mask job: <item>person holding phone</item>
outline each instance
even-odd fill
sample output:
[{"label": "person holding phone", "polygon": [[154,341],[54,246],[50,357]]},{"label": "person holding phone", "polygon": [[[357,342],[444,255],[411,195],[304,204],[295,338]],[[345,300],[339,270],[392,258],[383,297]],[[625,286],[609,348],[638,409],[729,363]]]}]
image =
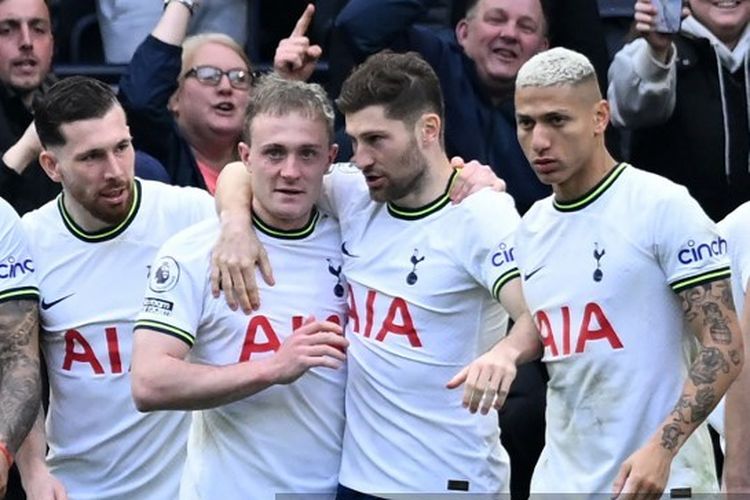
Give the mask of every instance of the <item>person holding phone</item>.
[{"label": "person holding phone", "polygon": [[719,2],[708,0],[689,0],[679,32],[670,34],[657,27],[662,6],[670,0],[637,0],[635,4],[635,28],[643,36],[626,45],[616,54],[609,71],[610,82],[608,92],[614,126],[633,128],[630,159],[634,163],[686,186],[712,219],[719,220],[750,197],[750,109],[748,105],[750,34],[750,0]]}]

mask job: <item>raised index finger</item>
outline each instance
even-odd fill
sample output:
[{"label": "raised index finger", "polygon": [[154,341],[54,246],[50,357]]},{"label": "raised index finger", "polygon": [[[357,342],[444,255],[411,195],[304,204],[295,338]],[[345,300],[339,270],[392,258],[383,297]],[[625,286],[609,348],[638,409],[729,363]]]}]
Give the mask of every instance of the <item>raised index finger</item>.
[{"label": "raised index finger", "polygon": [[300,37],[305,35],[312,21],[315,10],[314,4],[309,3],[302,14],[298,20],[291,34],[291,37]]}]

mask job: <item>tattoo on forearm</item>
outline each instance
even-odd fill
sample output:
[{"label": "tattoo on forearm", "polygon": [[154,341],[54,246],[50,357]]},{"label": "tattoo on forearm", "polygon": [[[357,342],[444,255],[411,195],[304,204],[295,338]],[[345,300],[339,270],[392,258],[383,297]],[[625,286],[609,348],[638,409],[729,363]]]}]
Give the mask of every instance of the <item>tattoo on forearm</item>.
[{"label": "tattoo on forearm", "polygon": [[715,343],[726,345],[732,343],[732,332],[729,326],[729,321],[725,313],[734,311],[730,286],[727,280],[721,280],[694,287],[681,293],[683,311],[687,320],[691,322],[701,316],[703,325],[707,328],[712,339]]},{"label": "tattoo on forearm", "polygon": [[17,450],[34,422],[40,407],[40,376],[38,346],[31,341],[36,338],[38,326],[38,312],[36,303],[29,300],[13,300],[0,304],[0,437],[12,452]]},{"label": "tattoo on forearm", "polygon": [[662,432],[661,445],[666,449],[672,451],[677,449],[678,443],[680,436],[685,435],[685,431],[683,431],[679,425],[675,423],[671,423],[663,426]]},{"label": "tattoo on forearm", "polygon": [[698,389],[695,395],[695,404],[690,404],[691,414],[691,423],[700,423],[706,419],[716,403],[716,398],[714,390],[711,386],[706,386]]},{"label": "tattoo on forearm", "polygon": [[716,402],[716,397],[713,388],[709,386],[703,386],[697,390],[693,402],[691,398],[684,394],[679,399],[671,413],[676,423],[700,423],[705,419],[713,408]]},{"label": "tattoo on forearm", "polygon": [[742,356],[739,350],[735,349],[733,349],[729,351],[730,362],[731,361],[735,366],[739,366],[742,362]]},{"label": "tattoo on forearm", "polygon": [[686,412],[690,407],[687,396],[683,394],[678,401],[673,410],[672,414],[676,422],[684,423],[688,423],[689,420],[686,416]]},{"label": "tattoo on forearm", "polygon": [[730,344],[732,336],[727,320],[724,316],[718,304],[710,302],[703,305],[702,307],[704,314],[704,325],[708,327],[712,339],[719,344]]},{"label": "tattoo on forearm", "polygon": [[695,385],[711,384],[716,381],[720,371],[724,373],[729,373],[730,366],[721,350],[715,347],[705,347],[698,353],[698,357],[692,365],[689,372],[689,377]]}]

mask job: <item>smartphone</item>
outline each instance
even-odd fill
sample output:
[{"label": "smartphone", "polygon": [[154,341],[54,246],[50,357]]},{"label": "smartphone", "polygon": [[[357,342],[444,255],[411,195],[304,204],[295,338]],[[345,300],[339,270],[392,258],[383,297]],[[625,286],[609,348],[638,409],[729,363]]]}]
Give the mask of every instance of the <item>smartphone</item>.
[{"label": "smartphone", "polygon": [[656,7],[657,13],[655,23],[654,31],[661,33],[675,33],[679,32],[682,18],[683,0],[651,0],[652,4]]}]

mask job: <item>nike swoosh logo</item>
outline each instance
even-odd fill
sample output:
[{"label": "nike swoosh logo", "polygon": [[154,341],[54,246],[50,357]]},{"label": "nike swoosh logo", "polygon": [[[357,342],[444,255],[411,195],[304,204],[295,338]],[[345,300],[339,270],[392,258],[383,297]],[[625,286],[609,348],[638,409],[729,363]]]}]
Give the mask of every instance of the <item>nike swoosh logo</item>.
[{"label": "nike swoosh logo", "polygon": [[527,281],[532,277],[538,272],[546,266],[540,266],[529,273],[524,275],[524,281]]},{"label": "nike swoosh logo", "polygon": [[45,302],[44,298],[43,300],[42,298],[41,305],[42,310],[46,310],[54,306],[72,296],[76,292],[69,294],[51,302]]},{"label": "nike swoosh logo", "polygon": [[357,258],[360,256],[350,253],[346,247],[346,242],[342,242],[341,247],[341,251],[344,255],[355,258]]}]

